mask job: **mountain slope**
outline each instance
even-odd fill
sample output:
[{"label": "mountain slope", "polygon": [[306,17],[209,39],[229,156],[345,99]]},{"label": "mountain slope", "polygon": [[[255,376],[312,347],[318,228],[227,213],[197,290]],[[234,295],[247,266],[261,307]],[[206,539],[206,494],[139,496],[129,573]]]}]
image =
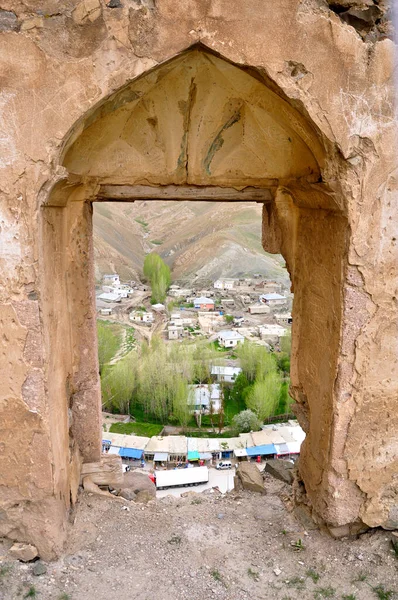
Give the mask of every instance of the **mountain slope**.
[{"label": "mountain slope", "polygon": [[103,273],[117,271],[123,279],[137,279],[142,272],[143,261],[146,253],[156,250],[171,267],[174,280],[185,281],[194,280],[203,282],[221,277],[236,277],[260,273],[265,277],[277,279],[287,284],[288,278],[282,257],[265,253],[261,245],[261,205],[253,203],[224,203],[181,201],[138,201],[134,203],[96,203],[94,211],[94,242],[97,280]]}]

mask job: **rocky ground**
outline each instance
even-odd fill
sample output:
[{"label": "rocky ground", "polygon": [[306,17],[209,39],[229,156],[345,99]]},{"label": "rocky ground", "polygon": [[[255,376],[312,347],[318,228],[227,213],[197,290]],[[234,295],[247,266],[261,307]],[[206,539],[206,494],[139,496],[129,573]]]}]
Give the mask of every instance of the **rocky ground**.
[{"label": "rocky ground", "polygon": [[305,531],[291,512],[290,487],[266,475],[266,496],[245,491],[222,495],[213,490],[200,494],[190,492],[183,498],[166,497],[143,505],[126,501],[106,499],[89,494],[81,494],[75,514],[65,557],[57,562],[45,564],[40,561],[25,564],[9,558],[7,545],[0,546],[0,600],[31,598],[42,600],[219,600],[286,600],[290,599],[391,600],[398,597],[398,558],[392,550],[389,533],[381,530],[372,531],[355,540],[334,540],[316,530]]}]

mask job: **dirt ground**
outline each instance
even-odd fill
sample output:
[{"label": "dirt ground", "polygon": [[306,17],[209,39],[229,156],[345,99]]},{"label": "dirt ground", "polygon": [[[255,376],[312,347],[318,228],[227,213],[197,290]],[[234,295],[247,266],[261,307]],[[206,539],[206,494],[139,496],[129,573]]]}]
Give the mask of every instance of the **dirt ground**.
[{"label": "dirt ground", "polygon": [[0,545],[0,600],[31,598],[42,600],[247,600],[292,600],[333,598],[343,600],[391,600],[398,597],[398,559],[392,549],[389,532],[375,529],[355,540],[334,540],[316,530],[305,531],[289,509],[291,488],[269,477],[266,481],[267,494],[263,496],[249,492],[233,492],[223,495],[213,490],[200,494],[191,492],[184,498],[166,497],[143,505],[106,499],[88,494],[81,494],[75,513],[65,557],[56,562],[44,564],[47,572],[39,576],[32,573],[41,562],[24,564],[6,557],[9,544]]}]

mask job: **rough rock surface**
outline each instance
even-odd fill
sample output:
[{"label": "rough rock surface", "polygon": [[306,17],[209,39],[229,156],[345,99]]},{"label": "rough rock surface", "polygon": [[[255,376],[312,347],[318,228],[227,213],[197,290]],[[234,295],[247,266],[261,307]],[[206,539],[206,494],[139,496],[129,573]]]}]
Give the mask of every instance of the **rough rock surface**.
[{"label": "rough rock surface", "polygon": [[117,489],[117,495],[129,500],[137,502],[145,503],[156,497],[156,486],[146,474],[135,471],[130,471],[123,474],[123,483]]},{"label": "rough rock surface", "polygon": [[266,493],[262,476],[256,464],[247,462],[240,463],[237,471],[237,475],[241,482],[244,489],[259,493],[264,494]]},{"label": "rough rock surface", "polygon": [[24,562],[28,562],[34,560],[38,556],[38,552],[36,547],[32,545],[21,543],[16,543],[10,548],[9,553],[12,557]]},{"label": "rough rock surface", "polygon": [[[397,562],[388,534],[378,529],[356,539],[334,540],[320,532],[305,529],[287,508],[292,504],[291,487],[267,475],[267,496],[244,491],[225,495],[205,494],[189,494],[183,498],[167,497],[144,505],[126,502],[130,510],[122,510],[121,503],[85,494],[81,494],[64,558],[47,564],[47,573],[37,577],[32,574],[33,566],[7,560],[3,564],[0,591],[1,600],[21,600],[33,584],[37,600],[59,600],[68,597],[72,600],[267,600],[309,600],[353,598],[360,600],[378,600],[373,588],[383,585],[385,592],[398,591]],[[304,550],[295,550],[294,545],[301,538]],[[6,554],[0,541],[0,555]]]},{"label": "rough rock surface", "polygon": [[293,474],[293,470],[294,466],[291,462],[280,459],[275,459],[273,460],[267,460],[264,471],[270,474],[274,477],[288,484],[292,484],[294,479]]}]

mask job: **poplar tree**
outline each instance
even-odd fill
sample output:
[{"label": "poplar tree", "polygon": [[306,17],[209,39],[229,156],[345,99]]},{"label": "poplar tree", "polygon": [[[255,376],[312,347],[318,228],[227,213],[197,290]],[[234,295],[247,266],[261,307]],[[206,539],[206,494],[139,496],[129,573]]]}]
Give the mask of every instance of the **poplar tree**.
[{"label": "poplar tree", "polygon": [[165,264],[161,257],[156,253],[151,253],[146,255],[144,262],[143,271],[144,275],[151,284],[152,294],[151,301],[153,304],[165,302],[166,294],[171,282],[171,274],[169,266]]}]

